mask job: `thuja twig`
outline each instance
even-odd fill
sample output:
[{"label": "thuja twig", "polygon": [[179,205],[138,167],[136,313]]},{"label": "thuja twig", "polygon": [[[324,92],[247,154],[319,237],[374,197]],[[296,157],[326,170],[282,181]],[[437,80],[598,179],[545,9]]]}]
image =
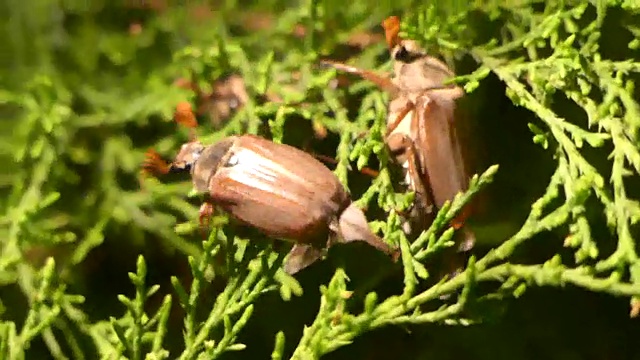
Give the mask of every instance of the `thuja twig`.
[{"label": "thuja twig", "polygon": [[[253,312],[253,303],[258,297],[266,292],[275,289],[273,281],[280,281],[282,286],[293,287],[293,292],[300,293],[299,285],[288,282],[278,275],[285,254],[277,254],[269,250],[261,251],[256,259],[231,259],[237,264],[233,268],[242,269],[247,266],[248,271],[242,270],[230,277],[224,290],[216,298],[215,302],[206,319],[202,322],[196,317],[196,308],[199,302],[199,298],[205,281],[211,281],[205,278],[205,272],[212,271],[209,267],[212,259],[221,249],[219,240],[226,237],[217,227],[203,243],[203,255],[197,260],[190,258],[190,265],[194,276],[189,295],[176,278],[172,278],[172,282],[177,293],[180,303],[187,313],[185,320],[185,349],[178,358],[182,360],[198,358],[204,354],[210,359],[218,358],[225,351],[236,351],[244,349],[244,344],[235,343],[238,334],[248,321]],[[210,340],[211,332],[222,324],[224,330],[222,338],[218,341]],[[230,252],[233,248],[225,250]]]},{"label": "thuja twig", "polygon": [[[413,295],[416,281],[409,245],[401,242],[405,275],[405,289],[402,295],[389,298],[378,305],[376,293],[369,293],[365,300],[365,310],[359,315],[349,314],[345,309],[350,293],[346,287],[346,276],[341,269],[337,271],[328,287],[324,288],[320,310],[313,324],[305,330],[293,358],[316,358],[347,344],[362,333],[386,325],[411,324],[442,321],[461,314],[469,292],[461,294],[455,304],[446,305],[435,311],[421,313],[420,308],[423,304],[437,300],[440,296],[452,293],[474,282],[487,281],[500,281],[512,277],[539,286],[563,286],[571,284],[596,291],[608,292],[615,295],[634,296],[640,295],[640,284],[620,283],[619,274],[615,273],[608,278],[597,278],[589,267],[567,268],[555,258],[542,265],[494,264],[508,258],[518,246],[538,233],[553,229],[566,223],[574,207],[585,200],[583,194],[591,189],[591,183],[586,177],[579,178],[575,184],[576,191],[564,204],[542,216],[544,210],[557,195],[564,176],[563,167],[558,167],[544,195],[533,205],[529,216],[520,230],[509,239],[477,261],[472,260],[467,269],[457,276],[444,280],[421,293]],[[443,208],[437,217],[444,219],[455,216],[455,211],[463,206],[470,193],[475,193],[483,184],[487,183],[495,170],[492,168],[471,183],[469,193],[456,197],[450,208]],[[425,253],[427,249],[419,249],[417,254]],[[432,227],[440,226],[435,221]],[[436,242],[448,235],[444,234]]]}]

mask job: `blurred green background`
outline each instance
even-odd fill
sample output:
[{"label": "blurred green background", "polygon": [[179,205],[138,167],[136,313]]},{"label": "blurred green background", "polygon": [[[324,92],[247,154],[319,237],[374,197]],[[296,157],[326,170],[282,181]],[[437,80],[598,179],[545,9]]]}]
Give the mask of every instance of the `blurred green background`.
[{"label": "blurred green background", "polygon": [[[269,103],[280,98],[319,103],[324,72],[312,66],[317,57],[347,60],[366,68],[389,69],[387,51],[379,24],[387,15],[411,15],[415,3],[325,0],[310,22],[311,3],[279,0],[251,1],[170,2],[166,0],[83,1],[79,0],[0,1],[0,203],[5,211],[0,232],[2,241],[18,248],[3,247],[0,298],[4,309],[3,318],[21,323],[27,310],[24,289],[16,279],[24,274],[11,269],[9,252],[21,254],[18,262],[27,264],[27,273],[40,266],[47,256],[54,256],[61,277],[68,285],[67,292],[85,295],[83,308],[92,323],[122,314],[124,309],[115,296],[134,292],[126,272],[135,271],[136,256],[144,254],[149,268],[148,284],[161,284],[161,293],[171,293],[170,275],[188,282],[190,274],[185,256],[199,252],[199,234],[177,235],[173,226],[195,219],[198,199],[186,199],[189,183],[174,181],[158,193],[139,191],[137,178],[144,151],[151,145],[168,158],[186,138],[186,132],[177,128],[171,120],[176,103],[187,100],[203,104],[199,116],[203,132],[215,137],[247,131],[269,135],[267,121],[275,118],[277,107]],[[640,359],[640,320],[628,318],[629,300],[567,287],[563,289],[529,289],[522,298],[498,301],[486,310],[487,322],[465,328],[442,325],[384,329],[359,337],[355,343],[325,357],[336,359]],[[476,172],[480,172],[492,164],[500,164],[500,172],[486,193],[481,213],[473,219],[479,234],[478,253],[482,253],[514,233],[527,215],[531,203],[542,194],[555,165],[552,152],[533,144],[527,122],[537,122],[534,115],[513,105],[505,95],[505,86],[491,74],[468,98]],[[285,330],[289,355],[301,335],[302,326],[313,321],[319,304],[319,286],[327,282],[337,264],[346,264],[354,289],[373,269],[387,263],[370,249],[347,246],[332,250],[330,258],[297,276],[305,294],[286,303],[275,292],[262,297],[239,341],[249,345],[245,351],[225,354],[226,358],[267,359],[277,330]],[[284,141],[334,158],[340,138],[335,124],[325,124],[330,131],[322,137],[322,117],[316,121],[294,114],[285,118]],[[538,9],[544,5],[512,1],[481,4],[463,20],[473,34],[466,42],[476,46],[500,35],[510,7]],[[640,58],[638,52],[626,48],[633,36],[626,25],[640,22],[640,16],[621,10],[608,11],[600,44],[603,57],[614,59]],[[520,250],[513,262],[541,263],[556,253],[571,256],[562,246],[563,231],[536,237]],[[176,353],[182,349],[182,310],[174,303],[168,348]],[[361,98],[374,87],[356,88],[351,78],[350,91],[339,90],[349,114],[357,113]],[[372,180],[354,171],[348,175],[354,199],[363,193]],[[205,91],[217,94],[200,100],[190,91],[175,84],[193,76]],[[470,55],[451,57],[459,74],[470,73],[478,66]],[[463,6],[464,2],[437,2],[443,24]],[[594,203],[594,239],[611,237]],[[582,122],[582,115],[559,99],[554,110],[573,121]],[[44,359],[50,356],[42,340],[36,340],[28,351],[28,359]],[[375,289],[385,295],[397,290],[402,275],[398,272]],[[607,176],[606,150],[585,154]],[[233,74],[241,75],[245,86],[214,83]],[[55,191],[61,197],[47,209],[39,210],[42,200]],[[88,359],[94,350],[89,337],[78,335]],[[214,282],[206,292],[210,304],[224,284]],[[604,257],[613,250],[614,243],[604,241],[601,251]],[[262,72],[271,52],[273,56],[270,77]],[[630,195],[638,195],[637,179],[630,179]],[[147,306],[156,308],[162,296],[156,295]],[[456,37],[451,27],[442,29],[444,35]],[[16,225],[21,227],[19,239],[14,237]]]}]

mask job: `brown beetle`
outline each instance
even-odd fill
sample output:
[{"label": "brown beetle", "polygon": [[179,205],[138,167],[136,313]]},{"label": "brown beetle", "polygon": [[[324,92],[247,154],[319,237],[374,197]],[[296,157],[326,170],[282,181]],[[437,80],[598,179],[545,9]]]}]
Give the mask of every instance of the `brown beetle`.
[{"label": "brown beetle", "polygon": [[[296,243],[290,252],[284,267],[286,272],[293,274],[310,265],[324,255],[329,247],[338,242],[363,241],[397,259],[399,252],[388,245],[371,231],[363,212],[352,202],[348,193],[333,172],[309,154],[289,145],[279,144],[254,135],[228,136],[213,145],[206,146],[193,137],[190,142],[183,144],[174,161],[170,165],[162,164],[155,152],[150,152],[143,167],[149,172],[190,171],[195,189],[199,192],[207,194],[208,199],[200,209],[201,221],[211,215],[214,205],[225,211],[234,218],[259,230],[267,236]],[[191,127],[195,126],[195,118],[186,111],[187,104],[179,107],[175,120]]]},{"label": "brown beetle", "polygon": [[[456,101],[464,95],[464,90],[457,86],[443,83],[456,75],[441,61],[428,55],[415,41],[399,38],[400,24],[398,17],[393,16],[386,19],[382,24],[389,49],[394,62],[394,77],[389,77],[340,63],[326,60],[322,63],[343,71],[357,75],[374,83],[389,93],[391,98],[388,110],[386,143],[399,164],[403,167],[406,173],[405,181],[410,189],[415,192],[416,200],[410,214],[414,224],[422,230],[430,224],[435,214],[433,204],[438,209],[448,200],[452,200],[456,194],[467,190],[469,177],[465,167],[456,121]],[[454,228],[462,228],[464,238],[460,245],[460,249],[465,251],[471,248],[475,241],[475,235],[466,227],[462,227],[470,211],[466,207],[453,223]],[[411,232],[409,225],[405,230]]]}]

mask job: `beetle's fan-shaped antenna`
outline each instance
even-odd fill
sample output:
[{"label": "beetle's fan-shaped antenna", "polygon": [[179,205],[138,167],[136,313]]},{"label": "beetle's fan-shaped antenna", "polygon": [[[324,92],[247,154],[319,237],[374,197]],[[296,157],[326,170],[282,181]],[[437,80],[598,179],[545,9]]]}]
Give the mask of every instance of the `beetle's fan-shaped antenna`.
[{"label": "beetle's fan-shaped antenna", "polygon": [[190,103],[186,101],[181,101],[183,102],[178,103],[176,107],[175,117],[175,121],[179,124],[184,126],[190,129],[190,135],[191,141],[195,141],[197,136],[195,130],[198,124]]},{"label": "beetle's fan-shaped antenna", "polygon": [[141,171],[143,175],[149,176],[161,174],[166,174],[170,171],[170,167],[155,150],[150,148],[145,154],[145,158],[143,162]]},{"label": "beetle's fan-shaped antenna", "polygon": [[389,48],[391,49],[397,45],[401,40],[399,36],[400,28],[400,22],[398,16],[390,16],[382,22],[382,26],[385,31],[385,37]]}]

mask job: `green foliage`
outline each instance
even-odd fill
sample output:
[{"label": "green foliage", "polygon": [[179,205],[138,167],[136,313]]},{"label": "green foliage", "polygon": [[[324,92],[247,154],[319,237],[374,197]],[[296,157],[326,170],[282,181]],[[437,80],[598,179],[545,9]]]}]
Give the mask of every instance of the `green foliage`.
[{"label": "green foliage", "polygon": [[[192,78],[206,93],[216,79],[239,73],[247,85],[248,101],[220,126],[208,123],[209,116],[200,116],[202,141],[212,143],[230,134],[253,133],[302,147],[314,128],[324,127],[330,135],[324,140],[311,140],[314,151],[336,157],[335,173],[363,207],[384,210],[367,212],[374,230],[402,250],[402,266],[368,265],[365,281],[329,259],[323,264],[333,274],[320,291],[317,316],[297,335],[277,330],[271,358],[315,359],[348,345],[374,329],[432,323],[462,326],[491,319],[490,307],[523,296],[528,287],[576,287],[631,299],[632,313],[640,306],[640,265],[636,242],[639,231],[640,113],[636,83],[640,69],[640,7],[632,1],[467,2],[435,1],[426,6],[381,3],[375,10],[364,0],[345,5],[333,0],[292,3],[274,0],[243,4],[231,0],[215,6],[203,3],[164,7],[161,2],[128,2],[128,6],[102,2],[39,0],[32,5],[11,1],[0,5],[0,25],[4,43],[0,87],[1,149],[5,169],[0,175],[1,233],[0,254],[0,358],[7,359],[47,356],[57,359],[210,359],[247,352],[253,345],[242,336],[265,303],[286,316],[290,303],[314,290],[280,270],[285,252],[258,235],[244,236],[227,224],[224,216],[213,218],[211,235],[199,244],[197,199],[188,199],[189,182],[147,180],[141,191],[137,178],[144,151],[151,146],[169,158],[188,137],[171,122],[178,101],[199,102],[194,93],[173,84],[179,78]],[[418,40],[462,69],[456,79],[483,107],[500,102],[504,92],[513,105],[527,110],[526,122],[514,116],[501,123],[522,122],[552,169],[535,168],[536,178],[524,178],[525,187],[540,191],[505,204],[498,194],[516,173],[504,173],[510,167],[489,157],[487,167],[472,179],[470,189],[442,208],[432,226],[415,240],[402,233],[399,213],[413,198],[394,187],[393,166],[383,140],[387,97],[370,83],[358,80],[343,88],[332,87],[336,73],[317,68],[318,58],[341,57],[340,48],[352,33],[376,27],[385,16],[402,11],[402,34]],[[494,195],[496,216],[477,226],[482,239],[478,252],[458,275],[437,280],[433,260],[453,243],[454,230],[447,226],[462,207],[484,191]],[[108,267],[104,273],[128,273],[132,287],[107,284],[93,278],[91,265],[106,248],[132,259],[126,268]],[[390,71],[383,41],[371,44],[347,61],[362,67]],[[488,125],[497,123],[480,112],[473,117],[479,134],[497,134],[493,140],[516,135]],[[540,245],[542,238],[557,245],[545,254],[524,259],[517,252]],[[370,181],[354,177],[355,169],[377,164],[380,175]],[[160,252],[162,260],[175,255],[187,264],[184,272],[162,261],[148,262]],[[497,211],[500,206],[515,212],[522,202],[528,214],[517,220]],[[117,305],[110,307],[98,288],[104,287]],[[297,24],[306,27],[302,37],[292,34]],[[266,27],[251,29],[256,19],[270,23]],[[157,276],[162,265],[170,268],[170,276]],[[344,264],[369,263],[346,256]],[[264,300],[279,292],[278,302]],[[508,234],[497,227],[517,228]]]}]

